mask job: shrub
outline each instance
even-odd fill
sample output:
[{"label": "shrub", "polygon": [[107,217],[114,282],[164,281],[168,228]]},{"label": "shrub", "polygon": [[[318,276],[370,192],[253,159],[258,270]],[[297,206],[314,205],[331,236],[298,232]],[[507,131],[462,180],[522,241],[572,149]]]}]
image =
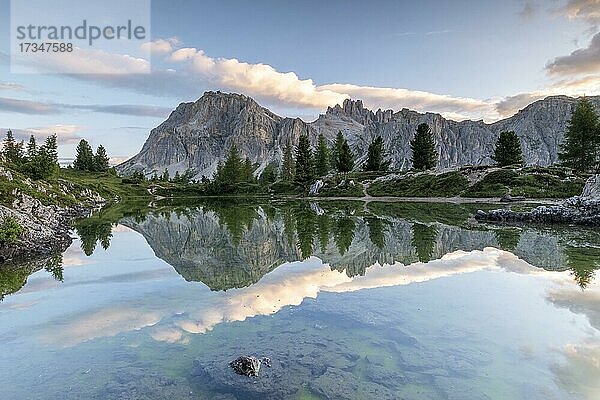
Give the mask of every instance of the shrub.
[{"label": "shrub", "polygon": [[15,219],[11,217],[5,218],[0,226],[0,244],[10,244],[16,242],[21,234],[25,233],[25,228],[22,227]]}]

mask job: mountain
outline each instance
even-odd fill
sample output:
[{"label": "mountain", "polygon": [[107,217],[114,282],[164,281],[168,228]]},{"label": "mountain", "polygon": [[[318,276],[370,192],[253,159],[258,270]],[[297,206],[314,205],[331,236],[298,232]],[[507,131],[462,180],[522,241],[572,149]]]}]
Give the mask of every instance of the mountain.
[{"label": "mountain", "polygon": [[[308,123],[298,118],[284,118],[273,113],[245,95],[216,92],[207,92],[195,102],[181,103],[162,124],[152,130],[141,151],[136,155],[117,167],[120,173],[127,174],[139,169],[148,176],[168,170],[171,176],[177,171],[192,170],[197,178],[203,175],[212,176],[218,162],[224,160],[231,144],[235,143],[241,153],[259,165],[259,172],[271,161],[280,162],[286,143],[296,144],[301,133],[308,133],[314,144],[321,132],[331,144],[339,130],[345,134],[352,148],[359,157],[357,167],[364,159],[369,143],[378,135],[382,136],[394,168],[406,168],[410,166],[410,141],[419,124],[425,122],[429,124],[435,136],[440,156],[439,168],[492,163],[491,157],[498,134],[504,130],[514,130],[520,138],[526,163],[544,166],[558,162],[557,153],[576,99],[565,96],[553,96],[534,102],[513,116],[490,124],[479,121],[452,121],[433,113],[420,113],[406,109],[395,112],[391,110],[378,110],[374,112],[364,107],[361,100],[345,100],[342,105],[331,107],[314,122]],[[589,98],[600,110],[600,95]]]}]

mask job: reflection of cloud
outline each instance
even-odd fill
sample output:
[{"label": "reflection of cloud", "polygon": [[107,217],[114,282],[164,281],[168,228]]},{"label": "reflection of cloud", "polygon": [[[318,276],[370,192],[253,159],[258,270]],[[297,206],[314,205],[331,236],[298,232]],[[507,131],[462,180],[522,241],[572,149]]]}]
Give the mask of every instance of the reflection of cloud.
[{"label": "reflection of cloud", "polygon": [[80,247],[74,246],[70,246],[62,255],[62,267],[72,267],[86,265],[91,262],[85,255]]},{"label": "reflection of cloud", "polygon": [[53,343],[59,343],[66,346],[72,345],[87,341],[101,337],[110,337],[125,332],[137,330],[157,324],[161,318],[160,314],[153,312],[149,312],[142,308],[132,308],[119,304],[117,307],[104,309],[77,317],[64,324],[59,331],[47,333],[42,337],[45,341]]},{"label": "reflection of cloud", "polygon": [[166,327],[159,327],[154,330],[151,334],[152,338],[157,341],[162,341],[170,343],[174,343],[180,341],[183,335],[182,331],[178,329]]},{"label": "reflection of cloud", "polygon": [[250,287],[229,290],[225,292],[212,292],[209,304],[205,307],[188,313],[190,318],[176,322],[176,326],[190,333],[204,333],[211,330],[216,325],[223,322],[242,321],[250,317],[273,314],[290,305],[300,305],[305,298],[316,298],[320,292],[333,292],[338,293],[356,291],[364,289],[417,283],[454,275],[482,270],[496,270],[509,268],[520,273],[527,273],[537,270],[510,253],[491,248],[487,248],[482,251],[474,251],[470,252],[458,251],[446,255],[440,259],[424,263],[417,263],[407,266],[397,263],[393,265],[374,265],[366,269],[364,276],[348,277],[345,272],[332,269],[315,258],[302,262],[287,263],[274,270]]},{"label": "reflection of cloud", "polygon": [[591,325],[600,331],[600,285],[596,282],[592,282],[584,291],[574,288],[573,285],[550,289],[547,294],[547,300],[551,302],[557,306],[566,308],[574,313],[586,315],[589,320]]},{"label": "reflection of cloud", "polygon": [[562,352],[566,359],[567,363],[553,366],[553,370],[560,384],[570,393],[577,393],[583,396],[582,398],[586,400],[596,400],[600,398],[600,343],[594,342],[595,343],[572,344],[566,345]]}]

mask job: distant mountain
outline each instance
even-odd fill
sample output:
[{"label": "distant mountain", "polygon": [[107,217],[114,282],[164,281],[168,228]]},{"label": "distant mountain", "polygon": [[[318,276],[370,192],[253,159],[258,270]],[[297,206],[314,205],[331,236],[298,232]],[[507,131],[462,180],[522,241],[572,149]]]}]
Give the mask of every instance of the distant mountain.
[{"label": "distant mountain", "polygon": [[[168,169],[171,176],[177,171],[193,170],[195,177],[212,176],[219,160],[224,160],[231,144],[235,143],[241,153],[260,165],[259,171],[271,161],[280,161],[286,143],[296,144],[301,133],[308,133],[314,144],[321,132],[331,144],[338,131],[342,131],[359,157],[357,167],[363,161],[369,144],[378,135],[382,136],[394,168],[408,168],[410,164],[410,141],[420,123],[427,122],[435,135],[440,156],[439,169],[467,165],[489,164],[497,137],[502,130],[514,130],[521,139],[526,163],[544,166],[556,163],[558,150],[576,99],[565,96],[553,96],[534,102],[509,118],[490,124],[479,121],[452,121],[433,113],[420,113],[406,109],[396,112],[389,110],[372,111],[365,108],[360,100],[345,100],[343,104],[331,107],[314,122],[308,123],[301,120],[281,117],[256,103],[252,98],[239,94],[229,94],[218,92],[207,92],[195,102],[181,103],[162,124],[152,130],[141,152],[116,168],[125,175],[139,169],[148,176]],[[589,98],[600,110],[600,95]]]}]

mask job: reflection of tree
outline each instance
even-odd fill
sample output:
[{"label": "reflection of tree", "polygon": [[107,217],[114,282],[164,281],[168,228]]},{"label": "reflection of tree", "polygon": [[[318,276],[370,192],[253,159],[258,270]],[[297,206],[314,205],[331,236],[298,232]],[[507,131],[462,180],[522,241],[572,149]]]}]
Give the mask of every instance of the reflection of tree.
[{"label": "reflection of tree", "polygon": [[349,249],[353,239],[354,238],[355,222],[353,218],[345,216],[341,216],[336,219],[334,225],[334,240],[339,251],[340,255],[344,255],[347,250]]},{"label": "reflection of tree", "polygon": [[511,252],[515,250],[520,240],[521,233],[518,228],[502,228],[494,231],[497,242],[500,249]]},{"label": "reflection of tree", "polygon": [[412,244],[416,251],[419,261],[424,262],[430,261],[434,250],[438,232],[434,225],[430,226],[418,223],[414,223],[412,227]]},{"label": "reflection of tree", "polygon": [[62,253],[53,257],[45,264],[44,269],[52,275],[56,281],[63,282],[63,273],[62,260],[63,262]]},{"label": "reflection of tree", "polygon": [[320,247],[321,252],[326,252],[329,242],[330,225],[331,223],[330,217],[325,213],[316,217],[317,231]]},{"label": "reflection of tree", "polygon": [[227,229],[230,233],[235,244],[239,244],[245,230],[249,230],[252,228],[254,220],[258,218],[257,209],[255,206],[243,205],[231,206],[233,205],[225,205],[221,206],[212,206],[208,208],[216,214],[219,220],[219,224]]},{"label": "reflection of tree", "polygon": [[600,268],[600,249],[589,247],[579,247],[567,246],[565,249],[566,262],[575,280],[580,287],[584,289],[594,280],[595,270]]},{"label": "reflection of tree", "polygon": [[298,242],[302,258],[305,259],[312,255],[315,230],[315,214],[309,209],[303,208],[295,210],[296,229],[298,238]]},{"label": "reflection of tree", "polygon": [[369,232],[369,238],[373,244],[377,246],[381,250],[385,245],[385,236],[384,234],[386,230],[386,226],[384,226],[384,220],[380,218],[376,217],[367,217],[365,219],[368,226]]},{"label": "reflection of tree", "polygon": [[109,246],[112,235],[112,221],[101,218],[92,218],[94,217],[81,220],[75,223],[75,228],[81,241],[81,247],[84,253],[88,256],[92,255],[99,241],[102,247],[105,251]]}]

